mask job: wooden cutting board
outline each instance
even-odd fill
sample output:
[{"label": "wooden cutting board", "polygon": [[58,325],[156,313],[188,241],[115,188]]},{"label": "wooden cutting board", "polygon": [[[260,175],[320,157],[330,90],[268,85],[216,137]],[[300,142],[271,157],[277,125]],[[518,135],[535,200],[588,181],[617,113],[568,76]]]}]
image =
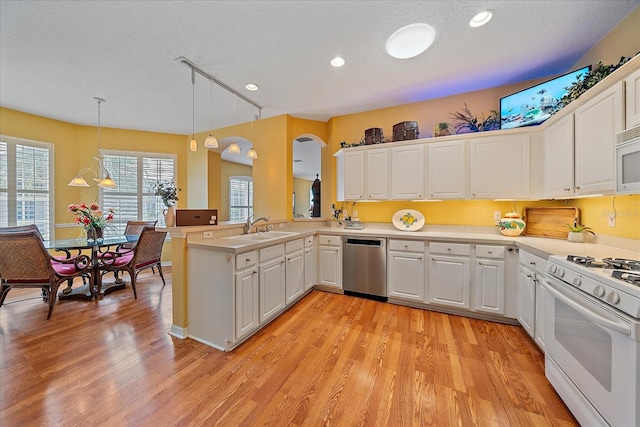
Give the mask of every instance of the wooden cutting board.
[{"label": "wooden cutting board", "polygon": [[546,208],[524,208],[523,214],[526,225],[524,235],[531,236],[561,239],[566,240],[569,230],[566,226],[568,224],[572,225],[575,223],[580,224],[580,212],[579,208],[569,207],[548,207]]}]

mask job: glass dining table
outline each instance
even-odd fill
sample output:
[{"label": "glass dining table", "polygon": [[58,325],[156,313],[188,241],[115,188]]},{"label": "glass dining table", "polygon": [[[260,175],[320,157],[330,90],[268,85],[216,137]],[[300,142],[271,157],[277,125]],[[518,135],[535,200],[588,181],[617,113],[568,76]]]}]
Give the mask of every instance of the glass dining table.
[{"label": "glass dining table", "polygon": [[[99,299],[104,295],[115,290],[124,289],[126,284],[122,279],[118,278],[113,282],[106,284],[102,284],[102,277],[100,273],[100,261],[99,254],[126,243],[134,244],[139,240],[139,235],[117,235],[113,236],[106,236],[102,239],[98,240],[89,240],[84,237],[74,239],[52,240],[44,242],[46,248],[54,252],[63,253],[68,257],[77,255],[71,251],[76,251],[80,252],[90,250],[92,267],[87,283],[85,280],[82,287],[72,288],[71,283],[68,284],[67,288],[63,289],[58,296],[60,300],[71,299],[81,299],[90,300]],[[60,256],[55,253],[54,256]]]}]

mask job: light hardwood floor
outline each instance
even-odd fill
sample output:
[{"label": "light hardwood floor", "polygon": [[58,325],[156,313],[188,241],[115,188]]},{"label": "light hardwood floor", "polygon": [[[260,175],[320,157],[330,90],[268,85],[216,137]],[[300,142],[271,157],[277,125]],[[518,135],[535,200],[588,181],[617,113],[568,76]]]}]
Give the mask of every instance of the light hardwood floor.
[{"label": "light hardwood floor", "polygon": [[171,324],[171,302],[170,269],[165,269],[168,285],[163,288],[159,277],[143,272],[138,283],[138,300],[134,299],[131,289],[113,293],[98,302],[66,301],[57,303],[50,321],[45,320],[47,308],[35,290],[12,290],[0,310],[0,426],[184,426],[215,425],[232,426],[285,425],[388,426],[537,426],[548,425],[571,426],[578,425],[545,378],[543,356],[522,328],[315,291],[231,353],[224,353],[189,339],[181,340],[167,334]]}]

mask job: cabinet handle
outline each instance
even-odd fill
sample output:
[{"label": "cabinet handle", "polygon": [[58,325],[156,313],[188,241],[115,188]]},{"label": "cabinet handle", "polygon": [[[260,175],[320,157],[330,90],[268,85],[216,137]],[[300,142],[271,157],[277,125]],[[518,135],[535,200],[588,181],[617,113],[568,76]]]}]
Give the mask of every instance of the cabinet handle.
[{"label": "cabinet handle", "polygon": [[451,250],[451,248],[447,248],[447,251],[450,252]]},{"label": "cabinet handle", "polygon": [[529,274],[526,275],[524,276],[530,279],[534,278],[533,277],[532,275],[527,275]]},{"label": "cabinet handle", "polygon": [[257,271],[254,270],[252,273],[253,275],[257,274]]},{"label": "cabinet handle", "polygon": [[572,189],[569,188],[564,188],[563,191],[568,192]]},{"label": "cabinet handle", "polygon": [[472,196],[475,197],[476,195],[476,193],[472,193]]},{"label": "cabinet handle", "polygon": [[488,251],[488,254],[492,254],[493,252],[492,251]]},{"label": "cabinet handle", "polygon": [[576,191],[579,191],[581,189],[579,188],[581,187],[578,186],[574,187],[575,192]]},{"label": "cabinet handle", "polygon": [[536,262],[532,261],[531,261],[528,263],[532,266],[535,266],[536,264]]},{"label": "cabinet handle", "polygon": [[250,258],[246,258],[245,262],[247,262],[247,263],[251,261],[251,259]]}]

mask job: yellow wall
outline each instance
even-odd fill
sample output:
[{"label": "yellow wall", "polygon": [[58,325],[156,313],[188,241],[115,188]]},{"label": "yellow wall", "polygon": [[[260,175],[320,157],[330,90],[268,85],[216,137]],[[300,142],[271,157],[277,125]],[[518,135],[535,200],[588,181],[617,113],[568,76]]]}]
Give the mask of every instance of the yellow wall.
[{"label": "yellow wall", "polygon": [[229,178],[232,176],[252,176],[252,167],[222,160],[220,170],[220,183],[219,187],[221,196],[219,206],[213,208],[218,209],[218,216],[220,221],[229,221]]},{"label": "yellow wall", "polygon": [[[220,175],[222,168],[222,162],[220,153],[208,150],[207,156],[208,156],[207,174],[208,188],[207,209],[218,209],[218,220],[221,221],[220,215],[222,211],[221,209],[222,197],[222,186],[220,180]],[[228,200],[228,195],[226,199]]]}]

